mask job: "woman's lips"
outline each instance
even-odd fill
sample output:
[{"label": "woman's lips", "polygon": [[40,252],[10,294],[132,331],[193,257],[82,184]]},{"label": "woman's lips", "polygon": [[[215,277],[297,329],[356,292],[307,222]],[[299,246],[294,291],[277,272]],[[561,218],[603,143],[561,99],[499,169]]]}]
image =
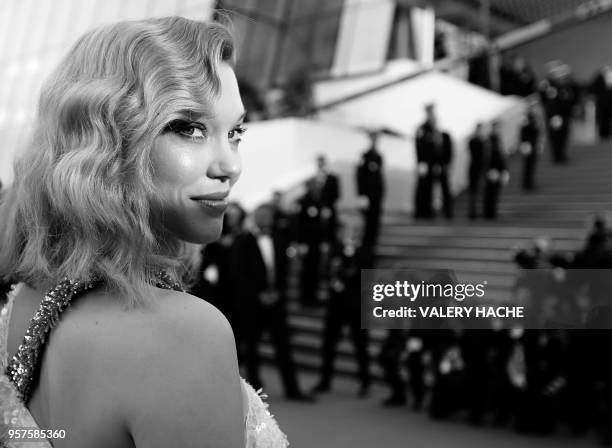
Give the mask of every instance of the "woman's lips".
[{"label": "woman's lips", "polygon": [[228,192],[218,193],[202,196],[192,197],[191,199],[200,204],[203,208],[216,214],[223,214],[227,208],[229,203],[228,196]]},{"label": "woman's lips", "polygon": [[216,200],[205,199],[197,200],[198,204],[207,209],[220,214],[224,213],[229,203],[228,199]]}]

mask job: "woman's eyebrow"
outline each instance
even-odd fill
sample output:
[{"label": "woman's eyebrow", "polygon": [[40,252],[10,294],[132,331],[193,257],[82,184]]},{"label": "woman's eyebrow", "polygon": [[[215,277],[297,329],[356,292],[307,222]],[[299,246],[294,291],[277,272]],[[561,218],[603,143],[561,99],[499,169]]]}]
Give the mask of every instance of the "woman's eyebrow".
[{"label": "woman's eyebrow", "polygon": [[188,121],[204,121],[212,119],[214,115],[209,111],[203,108],[199,109],[186,109],[178,111],[176,115]]},{"label": "woman's eyebrow", "polygon": [[[186,109],[177,112],[178,117],[186,120],[187,121],[207,121],[215,119],[215,114],[210,112],[203,109],[200,110]],[[237,119],[232,122],[237,123],[241,123],[246,117],[248,111],[244,108]]]}]

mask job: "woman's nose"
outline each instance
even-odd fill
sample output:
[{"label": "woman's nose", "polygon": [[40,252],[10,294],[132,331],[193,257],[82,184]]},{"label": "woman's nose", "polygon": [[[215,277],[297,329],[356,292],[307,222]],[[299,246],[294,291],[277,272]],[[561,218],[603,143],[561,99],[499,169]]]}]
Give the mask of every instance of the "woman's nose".
[{"label": "woman's nose", "polygon": [[240,175],[241,171],[241,159],[237,149],[227,142],[216,145],[213,158],[207,172],[208,177],[224,181],[229,180],[231,184],[236,181]]}]

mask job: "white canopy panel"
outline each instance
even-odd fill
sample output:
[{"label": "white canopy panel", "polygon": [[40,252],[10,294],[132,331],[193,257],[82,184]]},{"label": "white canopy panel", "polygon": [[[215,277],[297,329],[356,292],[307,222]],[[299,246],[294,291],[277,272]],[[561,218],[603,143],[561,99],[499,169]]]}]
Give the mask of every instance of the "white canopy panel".
[{"label": "white canopy panel", "polygon": [[[356,206],[355,170],[361,153],[369,147],[369,138],[365,132],[342,125],[302,119],[280,119],[248,124],[248,131],[240,148],[243,164],[243,172],[232,193],[232,199],[237,200],[246,208],[250,209],[262,202],[270,199],[273,191],[278,189],[287,192],[287,199],[293,199],[301,192],[305,180],[316,173],[315,157],[320,154],[326,155],[332,169],[340,176],[342,195],[341,206]],[[415,171],[415,154],[403,139],[383,135],[379,142],[379,148],[385,159],[389,201],[400,204],[405,201],[406,193],[411,187],[409,183],[409,173]]]}]

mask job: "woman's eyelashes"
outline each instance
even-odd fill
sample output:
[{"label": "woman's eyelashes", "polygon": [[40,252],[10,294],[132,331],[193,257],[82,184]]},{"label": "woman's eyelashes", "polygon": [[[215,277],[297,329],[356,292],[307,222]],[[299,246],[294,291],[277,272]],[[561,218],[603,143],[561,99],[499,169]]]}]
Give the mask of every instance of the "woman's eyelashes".
[{"label": "woman's eyelashes", "polygon": [[[180,136],[196,141],[201,141],[209,137],[208,128],[203,123],[197,122],[193,122],[179,119],[171,122],[166,126],[165,132],[171,132]],[[233,144],[239,144],[247,129],[244,125],[240,124],[228,132],[227,135],[228,140]]]},{"label": "woman's eyelashes", "polygon": [[242,137],[248,129],[242,124],[235,127],[235,128],[228,132],[228,138],[230,142],[237,144],[242,140]]},{"label": "woman's eyelashes", "polygon": [[172,132],[178,135],[194,140],[199,141],[205,139],[208,135],[207,129],[205,125],[201,123],[197,122],[191,122],[183,120],[174,120],[167,125],[166,131]]}]

